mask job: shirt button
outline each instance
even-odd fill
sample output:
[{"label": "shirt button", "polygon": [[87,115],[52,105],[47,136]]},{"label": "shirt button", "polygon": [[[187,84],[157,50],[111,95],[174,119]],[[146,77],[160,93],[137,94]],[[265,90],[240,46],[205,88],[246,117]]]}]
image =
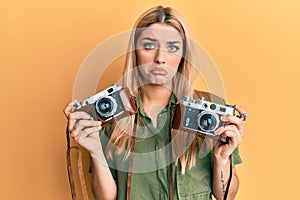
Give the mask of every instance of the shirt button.
[{"label": "shirt button", "polygon": [[159,114],[158,117],[161,117],[161,114]]}]

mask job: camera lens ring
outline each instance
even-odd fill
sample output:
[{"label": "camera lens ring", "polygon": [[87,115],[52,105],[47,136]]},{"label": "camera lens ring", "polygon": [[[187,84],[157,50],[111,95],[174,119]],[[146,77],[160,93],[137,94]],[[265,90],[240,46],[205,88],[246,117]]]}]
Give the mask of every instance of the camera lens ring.
[{"label": "camera lens ring", "polygon": [[[109,117],[113,115],[117,110],[118,105],[117,104],[116,100],[110,96],[104,96],[100,98],[96,101],[95,106],[97,113],[101,116],[105,117]],[[108,111],[104,111],[104,113],[100,108],[102,107],[98,104],[101,102],[103,102],[103,100],[106,100],[106,105],[109,104]],[[106,107],[103,109],[107,109]]]},{"label": "camera lens ring", "polygon": [[[207,111],[204,111],[200,113],[199,112],[197,120],[197,124],[201,131],[203,131],[205,133],[212,132],[216,130],[219,126],[220,121],[218,115],[215,113]],[[205,115],[209,115],[214,117],[212,119],[216,121],[212,122],[215,124],[213,128],[207,129],[203,128],[201,121],[204,116],[207,116]]]}]

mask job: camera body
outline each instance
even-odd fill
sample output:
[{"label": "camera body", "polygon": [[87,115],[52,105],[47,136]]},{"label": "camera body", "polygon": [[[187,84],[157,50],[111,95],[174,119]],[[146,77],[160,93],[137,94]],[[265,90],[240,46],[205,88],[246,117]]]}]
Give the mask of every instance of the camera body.
[{"label": "camera body", "polygon": [[130,93],[129,89],[113,84],[113,85],[102,91],[93,96],[92,96],[81,102],[74,103],[75,111],[83,111],[87,113],[96,120],[101,121],[103,127],[110,123],[111,123],[117,120],[137,113],[137,107],[135,99]]},{"label": "camera body", "polygon": [[216,136],[214,133],[215,130],[224,125],[224,123],[220,118],[225,115],[229,114],[234,116],[234,107],[226,104],[224,105],[219,104],[203,100],[205,99],[201,96],[199,100],[192,99],[189,97],[185,96],[182,101],[177,104],[176,107],[173,124],[173,129],[186,131],[187,132],[197,133],[196,134],[200,133],[200,136]]}]

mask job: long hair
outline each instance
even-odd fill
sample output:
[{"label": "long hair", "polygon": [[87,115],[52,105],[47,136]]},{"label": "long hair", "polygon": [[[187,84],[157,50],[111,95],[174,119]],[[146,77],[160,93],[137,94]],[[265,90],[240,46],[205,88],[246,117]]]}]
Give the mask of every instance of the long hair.
[{"label": "long hair", "polygon": [[[122,85],[129,88],[132,94],[137,95],[138,89],[141,85],[139,79],[138,70],[135,70],[138,65],[136,51],[136,43],[143,30],[153,24],[158,23],[165,24],[174,28],[180,33],[183,41],[183,53],[177,72],[172,81],[173,82],[172,89],[178,100],[181,99],[185,96],[193,96],[193,84],[195,72],[193,65],[197,65],[197,58],[189,32],[186,24],[182,17],[172,8],[168,7],[157,6],[150,9],[143,13],[137,20],[134,26],[130,37],[122,80]],[[196,144],[201,145],[201,139],[186,133],[176,131],[172,130],[172,138],[177,138],[173,142],[173,155],[176,162],[180,161],[182,174],[184,174],[187,164],[189,168],[194,167],[196,160]],[[115,125],[111,135],[109,144],[106,149],[107,156],[112,157],[111,147],[113,146],[117,147],[115,153],[120,155],[126,151],[129,156],[129,150],[132,144],[132,137],[124,129],[118,127],[124,127],[128,130],[132,129],[133,125],[133,116],[130,121],[125,119],[120,120],[117,125]],[[190,145],[186,147],[187,140]]]}]

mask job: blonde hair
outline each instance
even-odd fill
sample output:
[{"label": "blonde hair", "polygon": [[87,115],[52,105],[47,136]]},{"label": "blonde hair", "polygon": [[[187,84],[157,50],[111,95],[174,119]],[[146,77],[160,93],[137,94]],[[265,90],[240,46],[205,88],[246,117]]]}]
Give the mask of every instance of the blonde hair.
[{"label": "blonde hair", "polygon": [[[166,25],[174,27],[181,35],[183,40],[183,54],[178,68],[178,72],[173,79],[173,87],[172,89],[179,100],[185,96],[193,96],[194,94],[192,86],[193,84],[195,72],[193,65],[197,64],[195,52],[191,38],[186,24],[182,17],[172,8],[168,7],[157,6],[150,9],[143,13],[137,20],[134,26],[130,37],[124,70],[122,80],[122,85],[129,88],[134,95],[137,95],[138,89],[141,83],[139,83],[139,78],[138,70],[134,70],[138,65],[136,51],[136,42],[143,30],[153,24],[158,23],[166,24]],[[196,145],[201,145],[202,139],[193,135],[177,131],[172,130],[172,138],[176,137],[176,141],[172,139],[173,154],[176,164],[180,161],[182,174],[184,174],[187,166],[190,168],[195,166],[196,158]],[[128,157],[130,148],[132,144],[132,136],[119,127],[130,127],[126,130],[132,129],[133,125],[133,116],[130,121],[125,119],[120,120],[117,125],[115,125],[110,138],[110,141],[106,149],[108,156],[112,158],[112,146],[117,147],[115,152],[118,156],[126,150],[127,154],[125,157]],[[185,147],[188,142],[189,146]]]}]

